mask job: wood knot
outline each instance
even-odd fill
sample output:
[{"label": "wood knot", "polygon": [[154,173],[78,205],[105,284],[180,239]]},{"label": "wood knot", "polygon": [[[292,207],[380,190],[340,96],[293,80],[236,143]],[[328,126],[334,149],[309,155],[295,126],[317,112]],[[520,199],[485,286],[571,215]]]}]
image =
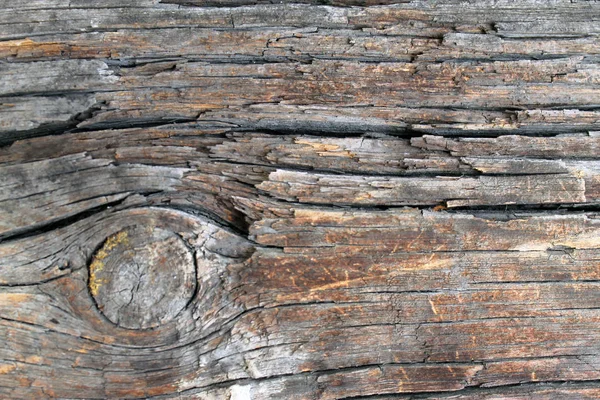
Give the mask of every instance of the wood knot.
[{"label": "wood knot", "polygon": [[152,226],[148,227],[138,226],[126,228],[108,237],[100,248],[94,255],[89,268],[89,289],[98,307],[108,320],[121,327],[131,329],[146,329],[156,327],[175,318],[186,306],[196,291],[196,273],[195,258],[187,243],[178,235],[172,231]]}]

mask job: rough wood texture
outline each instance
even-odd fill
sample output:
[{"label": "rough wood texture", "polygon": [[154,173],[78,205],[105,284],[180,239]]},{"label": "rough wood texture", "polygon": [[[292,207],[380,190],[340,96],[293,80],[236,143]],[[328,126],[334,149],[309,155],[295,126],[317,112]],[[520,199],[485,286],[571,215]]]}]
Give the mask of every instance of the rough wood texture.
[{"label": "rough wood texture", "polygon": [[600,6],[590,1],[544,0],[508,1],[285,0],[274,4],[265,0],[109,0],[95,3],[82,0],[0,0],[0,342],[0,398],[18,399],[47,398],[268,399],[563,399],[600,397],[600,73]]}]

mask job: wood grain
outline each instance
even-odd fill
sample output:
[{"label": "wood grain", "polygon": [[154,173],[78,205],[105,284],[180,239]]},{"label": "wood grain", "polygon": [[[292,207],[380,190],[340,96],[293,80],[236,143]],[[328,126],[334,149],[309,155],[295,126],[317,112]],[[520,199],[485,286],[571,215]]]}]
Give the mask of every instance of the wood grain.
[{"label": "wood grain", "polygon": [[0,342],[0,398],[129,399],[591,399],[600,397],[600,134],[599,6],[594,2],[551,0],[504,1],[287,0],[280,2],[249,0],[110,0],[97,4],[79,0],[0,1]]}]

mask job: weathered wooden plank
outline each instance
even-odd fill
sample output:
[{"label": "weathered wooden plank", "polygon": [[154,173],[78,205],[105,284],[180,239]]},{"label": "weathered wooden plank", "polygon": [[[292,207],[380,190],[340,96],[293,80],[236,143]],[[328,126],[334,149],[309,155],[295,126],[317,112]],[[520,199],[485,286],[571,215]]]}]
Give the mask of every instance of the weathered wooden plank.
[{"label": "weathered wooden plank", "polygon": [[462,1],[294,0],[273,4],[261,0],[163,1],[0,0],[0,342],[0,398],[41,398],[339,399],[348,398],[502,399],[598,398],[600,338],[598,305],[600,276],[598,200],[600,196],[597,40],[599,9],[594,3],[547,0],[466,2]]},{"label": "weathered wooden plank", "polygon": [[4,98],[0,104],[0,144],[4,145],[18,139],[26,138],[64,130],[76,126],[96,105],[96,101],[93,95],[83,94],[74,94],[58,97],[28,97]]},{"label": "weathered wooden plank", "polygon": [[597,158],[599,154],[598,147],[600,143],[600,138],[595,132],[588,134],[554,136],[550,138],[540,137],[531,137],[512,135],[500,136],[496,138],[460,138],[456,139],[439,137],[428,135],[411,139],[412,146],[434,150],[447,151],[456,156],[497,156],[539,158]]},{"label": "weathered wooden plank", "polygon": [[[132,85],[136,90],[104,95],[96,100],[109,111],[108,115],[95,109],[92,121],[117,124],[157,122],[165,118],[206,118],[249,123],[258,116],[230,96],[215,93],[206,80],[218,80],[227,76],[217,87],[238,86],[241,90],[233,94],[238,98],[254,92],[248,102],[263,103],[275,101],[260,95],[261,78],[275,79],[264,86],[270,91],[289,94],[274,100],[285,102],[287,107],[273,109],[279,115],[301,96],[305,102],[343,105],[347,107],[372,106],[354,111],[369,119],[379,119],[388,101],[407,107],[443,108],[449,106],[469,109],[461,112],[468,121],[440,118],[434,113],[421,109],[413,122],[404,112],[377,122],[379,129],[403,131],[408,128],[423,131],[508,131],[529,132],[598,129],[593,111],[580,110],[597,104],[595,89],[588,84],[598,81],[595,63],[588,56],[596,52],[589,38],[548,40],[531,38],[525,43],[500,37],[490,26],[498,27],[510,20],[522,20],[524,24],[543,24],[534,18],[540,11],[549,16],[562,9],[562,19],[590,17],[597,9],[576,7],[560,2],[542,2],[531,5],[495,4],[493,11],[484,5],[444,4],[432,8],[420,3],[409,3],[386,8],[341,8],[292,4],[218,9],[190,7],[179,8],[147,2],[134,7],[144,18],[136,18],[135,30],[121,21],[130,9],[111,6],[88,8],[78,5],[50,4],[35,17],[30,5],[11,4],[23,11],[5,10],[11,33],[18,31],[15,19],[24,18],[23,29],[29,36],[3,41],[1,54],[10,61],[55,59],[54,66],[46,61],[25,66],[5,66],[6,74],[23,73],[33,77],[36,71],[46,77],[43,85],[35,79],[6,80],[8,93],[55,92],[78,90],[107,90]],[[222,66],[187,62],[198,58],[220,62],[283,61],[290,66],[231,66],[225,71]],[[344,111],[331,106],[337,129],[359,131],[358,120],[348,120]],[[569,105],[578,115],[554,113],[554,121],[536,116],[537,107],[562,107]],[[22,126],[38,127],[33,120],[37,112],[32,108],[26,121],[20,118],[6,125],[5,131],[23,130]],[[461,52],[465,40],[474,40],[486,49],[485,56]],[[415,26],[414,21],[436,25],[428,35],[418,28],[401,33],[390,30],[402,26]],[[238,103],[237,117],[212,114],[225,106],[209,100],[222,98],[229,108]],[[162,91],[150,97],[139,79],[151,86],[164,85],[191,89]],[[65,67],[89,77],[75,84],[59,74]],[[405,61],[390,68],[381,63],[375,68],[360,61]],[[285,128],[287,124],[276,119],[267,123],[272,128]],[[495,108],[525,107],[528,111],[496,111]],[[116,60],[102,65],[95,74],[89,67],[107,60]],[[65,57],[102,59],[95,61],[59,60]],[[137,64],[138,60],[154,63],[131,69],[124,66]],[[298,122],[296,116],[295,129],[306,129],[309,122]],[[157,17],[168,12],[169,22]],[[362,75],[360,87],[352,80]],[[38,31],[45,24],[49,24],[47,32]],[[201,28],[197,26],[214,26],[221,30]],[[364,75],[378,74],[375,81]],[[495,45],[482,45],[489,38]],[[313,62],[314,66],[303,65],[299,62]],[[585,113],[589,113],[590,121],[586,124]],[[253,30],[262,25],[268,30]],[[21,136],[40,134],[34,131]],[[192,89],[201,85],[202,92]],[[325,113],[314,107],[312,112]],[[591,33],[584,29],[580,35]],[[329,29],[326,35],[320,29]]]},{"label": "weathered wooden plank", "polygon": [[[204,112],[225,107],[243,107],[249,104],[282,103],[293,105],[325,104],[350,107],[364,106],[384,106],[390,102],[399,106],[432,108],[447,107],[483,109],[514,107],[532,108],[565,105],[576,108],[598,103],[596,87],[579,82],[552,83],[552,74],[564,74],[563,64],[550,61],[528,62],[520,69],[512,66],[512,61],[498,61],[486,64],[466,63],[449,63],[422,65],[415,63],[387,63],[375,65],[357,62],[319,60],[307,65],[286,63],[257,65],[187,63],[151,76],[139,75],[135,68],[120,72],[119,89],[135,86],[136,90],[98,94],[97,99],[118,110],[101,114],[85,123],[89,125],[104,118],[139,118],[139,112],[169,118],[197,118]],[[490,130],[511,129],[503,119],[487,123]],[[367,108],[362,112],[373,118],[377,110]],[[499,63],[507,64],[508,73],[494,72],[502,68]],[[539,68],[539,77],[534,71]]]},{"label": "weathered wooden plank", "polygon": [[270,174],[268,180],[260,184],[258,188],[277,198],[296,202],[313,204],[362,205],[388,205],[392,206],[407,205],[427,205],[446,204],[450,207],[485,205],[585,203],[587,199],[584,179],[569,174],[504,176],[483,176],[476,178],[451,177],[431,178],[385,178],[365,176],[340,176],[278,170]]},{"label": "weathered wooden plank", "polygon": [[[269,245],[288,246],[286,239],[287,233],[294,241],[292,245],[301,249],[313,243],[314,247],[327,246],[327,238],[339,244],[352,244],[363,245],[365,251],[369,251],[367,243],[378,242],[378,249],[390,250],[397,246],[396,251],[431,249],[431,245],[442,246],[439,250],[455,251],[462,250],[545,250],[556,245],[574,248],[578,246],[595,246],[594,231],[597,223],[594,215],[579,214],[523,215],[508,213],[498,213],[484,214],[480,217],[462,213],[451,213],[423,211],[407,208],[400,212],[348,211],[301,209],[294,210],[294,218],[285,217],[260,221],[252,226],[252,235],[260,244]],[[568,235],[569,239],[553,240],[555,234]],[[493,235],[490,230],[497,230]]]},{"label": "weathered wooden plank", "polygon": [[9,166],[2,168],[3,183],[2,188],[4,195],[0,197],[2,208],[2,222],[0,226],[0,235],[17,232],[24,227],[33,227],[66,218],[97,207],[108,205],[136,192],[149,192],[167,190],[177,184],[183,176],[184,170],[171,168],[165,169],[158,167],[115,166],[106,161],[90,159],[82,154],[30,164],[29,168],[21,166]]}]

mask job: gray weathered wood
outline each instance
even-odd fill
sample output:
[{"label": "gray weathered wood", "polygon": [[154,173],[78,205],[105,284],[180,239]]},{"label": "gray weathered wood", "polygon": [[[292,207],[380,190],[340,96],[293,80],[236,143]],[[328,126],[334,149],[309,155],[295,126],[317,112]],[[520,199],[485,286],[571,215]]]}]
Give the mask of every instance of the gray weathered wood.
[{"label": "gray weathered wood", "polygon": [[275,3],[259,0],[110,0],[96,3],[80,0],[0,0],[0,340],[0,397],[14,399],[48,398],[207,399],[563,399],[600,397],[600,220],[599,7],[595,2],[558,0],[490,1],[290,0]]}]

